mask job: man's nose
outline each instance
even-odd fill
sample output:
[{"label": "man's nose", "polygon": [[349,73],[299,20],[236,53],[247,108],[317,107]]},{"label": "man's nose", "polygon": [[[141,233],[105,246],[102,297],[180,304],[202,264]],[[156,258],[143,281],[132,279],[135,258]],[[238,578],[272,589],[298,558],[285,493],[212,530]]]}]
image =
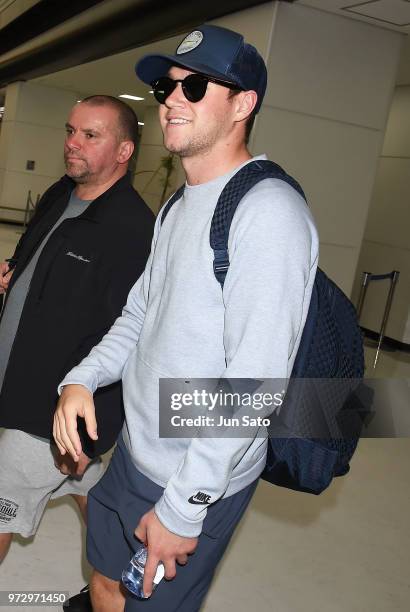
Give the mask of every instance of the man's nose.
[{"label": "man's nose", "polygon": [[182,89],[182,83],[178,82],[176,86],[169,96],[165,99],[165,105],[171,108],[178,106],[184,105],[187,101]]},{"label": "man's nose", "polygon": [[69,149],[77,149],[81,148],[81,144],[79,136],[76,134],[68,134],[66,137],[66,144]]}]

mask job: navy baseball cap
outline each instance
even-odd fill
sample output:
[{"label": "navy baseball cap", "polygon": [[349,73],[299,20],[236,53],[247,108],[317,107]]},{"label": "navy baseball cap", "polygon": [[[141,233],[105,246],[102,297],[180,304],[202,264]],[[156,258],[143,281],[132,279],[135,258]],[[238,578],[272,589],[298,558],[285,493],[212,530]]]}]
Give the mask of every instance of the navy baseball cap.
[{"label": "navy baseball cap", "polygon": [[265,62],[253,45],[245,43],[243,36],[238,33],[222,27],[211,25],[201,25],[184,38],[176,50],[175,55],[154,54],[145,56],[137,63],[135,68],[137,76],[144,82],[150,85],[159,78],[166,75],[171,66],[176,66],[188,69],[198,73],[237,85],[240,90],[254,90],[258,97],[255,109],[258,113],[266,90],[267,78],[267,72]]}]

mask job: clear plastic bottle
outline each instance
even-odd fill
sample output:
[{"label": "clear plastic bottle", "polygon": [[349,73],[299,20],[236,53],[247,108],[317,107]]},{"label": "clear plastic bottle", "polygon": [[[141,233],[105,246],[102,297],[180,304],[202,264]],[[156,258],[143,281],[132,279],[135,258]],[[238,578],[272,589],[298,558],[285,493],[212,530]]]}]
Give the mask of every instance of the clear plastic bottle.
[{"label": "clear plastic bottle", "polygon": [[[145,565],[147,558],[147,549],[143,544],[132,557],[128,566],[122,573],[122,581],[124,585],[132,594],[141,599],[146,599],[143,592],[143,584]],[[153,590],[154,590],[163,577],[165,572],[164,566],[161,562],[158,566],[153,582]]]}]

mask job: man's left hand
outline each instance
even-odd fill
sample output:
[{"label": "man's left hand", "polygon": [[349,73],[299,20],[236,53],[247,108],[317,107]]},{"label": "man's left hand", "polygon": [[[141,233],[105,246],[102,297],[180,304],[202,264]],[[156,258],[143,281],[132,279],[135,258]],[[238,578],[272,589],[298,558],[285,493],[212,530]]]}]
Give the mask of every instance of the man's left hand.
[{"label": "man's left hand", "polygon": [[170,579],[174,578],[176,574],[176,562],[182,565],[186,564],[188,559],[188,555],[193,553],[197,546],[198,542],[198,538],[191,538],[179,536],[171,532],[165,527],[161,523],[155,513],[154,508],[142,517],[134,533],[137,538],[147,546],[148,550],[147,561],[145,567],[143,587],[144,595],[148,598],[152,592],[153,579],[156,573],[157,567],[160,562],[164,563],[165,573],[165,578]]}]

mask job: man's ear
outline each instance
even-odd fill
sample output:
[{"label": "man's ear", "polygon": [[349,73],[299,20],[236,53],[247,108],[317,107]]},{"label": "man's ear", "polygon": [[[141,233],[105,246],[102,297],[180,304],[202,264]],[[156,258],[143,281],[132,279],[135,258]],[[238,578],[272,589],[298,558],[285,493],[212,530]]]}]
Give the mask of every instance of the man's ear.
[{"label": "man's ear", "polygon": [[251,114],[255,107],[257,103],[257,96],[256,91],[250,90],[248,91],[240,92],[235,98],[237,103],[237,107],[236,111],[237,115],[237,121],[242,121],[248,118]]},{"label": "man's ear", "polygon": [[117,158],[118,163],[126,163],[131,157],[134,151],[134,143],[131,141],[122,141],[119,146],[119,150]]}]

